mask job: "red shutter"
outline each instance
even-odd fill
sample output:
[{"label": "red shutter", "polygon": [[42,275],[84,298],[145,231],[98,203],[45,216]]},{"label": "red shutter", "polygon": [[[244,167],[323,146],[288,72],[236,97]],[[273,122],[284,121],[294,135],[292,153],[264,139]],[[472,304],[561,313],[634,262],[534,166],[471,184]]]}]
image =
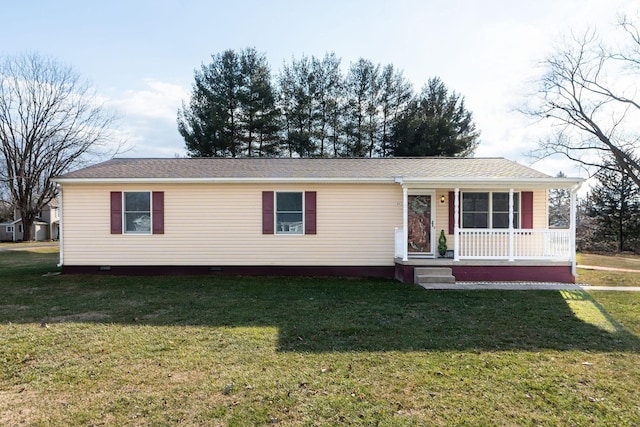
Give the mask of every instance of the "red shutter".
[{"label": "red shutter", "polygon": [[111,234],[122,234],[122,192],[111,192],[110,196],[111,214]]},{"label": "red shutter", "polygon": [[[448,199],[449,227],[448,234],[453,235],[454,233],[454,224],[455,202],[455,192],[449,192]],[[459,205],[459,212],[458,225],[460,222],[460,214],[461,210]]]},{"label": "red shutter", "polygon": [[521,192],[521,228],[526,229],[533,229],[533,192]]},{"label": "red shutter", "polygon": [[305,192],[305,205],[304,203],[305,211],[305,234],[316,234],[316,191],[310,192]]},{"label": "red shutter", "polygon": [[263,191],[262,196],[262,234],[274,234],[274,192],[270,191]]},{"label": "red shutter", "polygon": [[152,234],[164,234],[164,192],[152,192],[152,221],[153,227]]}]

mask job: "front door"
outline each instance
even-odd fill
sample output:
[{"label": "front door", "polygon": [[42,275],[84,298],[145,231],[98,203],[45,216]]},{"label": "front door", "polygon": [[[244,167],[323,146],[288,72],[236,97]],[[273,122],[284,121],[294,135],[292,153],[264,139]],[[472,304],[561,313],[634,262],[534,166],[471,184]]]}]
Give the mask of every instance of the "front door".
[{"label": "front door", "polygon": [[433,200],[434,198],[432,194],[424,194],[420,195],[408,195],[408,253],[415,256],[434,256],[433,241],[434,243],[434,225]]}]

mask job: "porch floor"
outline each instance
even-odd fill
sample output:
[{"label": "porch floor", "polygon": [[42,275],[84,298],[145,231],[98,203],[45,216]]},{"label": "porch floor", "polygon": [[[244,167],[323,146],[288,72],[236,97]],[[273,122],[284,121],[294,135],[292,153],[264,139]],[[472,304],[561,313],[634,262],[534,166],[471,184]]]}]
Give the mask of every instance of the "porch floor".
[{"label": "porch floor", "polygon": [[571,260],[517,260],[512,261],[500,259],[494,260],[463,260],[455,261],[450,258],[410,258],[406,261],[401,260],[403,258],[395,257],[395,264],[400,265],[404,265],[418,267],[434,267],[467,266],[494,266],[498,267],[507,266],[558,266],[572,266]]}]

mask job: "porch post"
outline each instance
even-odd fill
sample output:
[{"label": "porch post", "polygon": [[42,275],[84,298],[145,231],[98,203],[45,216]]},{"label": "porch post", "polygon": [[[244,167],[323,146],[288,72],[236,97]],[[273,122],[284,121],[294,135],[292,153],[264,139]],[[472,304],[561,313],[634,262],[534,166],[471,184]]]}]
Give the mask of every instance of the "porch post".
[{"label": "porch post", "polygon": [[460,261],[459,254],[459,188],[455,188],[454,193],[454,261]]},{"label": "porch post", "polygon": [[572,268],[571,272],[574,277],[576,276],[576,241],[575,243],[576,235],[576,192],[577,188],[572,188],[570,192],[570,223],[569,227],[570,239],[570,257]]},{"label": "porch post", "polygon": [[403,191],[403,261],[408,261],[408,189],[404,184],[402,187]]},{"label": "porch post", "polygon": [[508,215],[509,227],[509,233],[508,246],[509,244],[508,253],[509,261],[514,261],[514,227],[513,229],[514,209],[513,202],[514,196],[514,189],[510,187],[509,194],[509,211]]}]

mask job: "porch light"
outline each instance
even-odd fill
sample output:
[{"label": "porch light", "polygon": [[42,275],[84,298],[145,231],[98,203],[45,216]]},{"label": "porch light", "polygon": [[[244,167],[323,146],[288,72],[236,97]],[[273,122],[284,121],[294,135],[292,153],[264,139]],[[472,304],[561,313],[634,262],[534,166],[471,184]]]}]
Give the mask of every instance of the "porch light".
[{"label": "porch light", "polygon": [[445,195],[442,195],[440,198],[440,203],[443,204],[444,204],[446,200]]}]

